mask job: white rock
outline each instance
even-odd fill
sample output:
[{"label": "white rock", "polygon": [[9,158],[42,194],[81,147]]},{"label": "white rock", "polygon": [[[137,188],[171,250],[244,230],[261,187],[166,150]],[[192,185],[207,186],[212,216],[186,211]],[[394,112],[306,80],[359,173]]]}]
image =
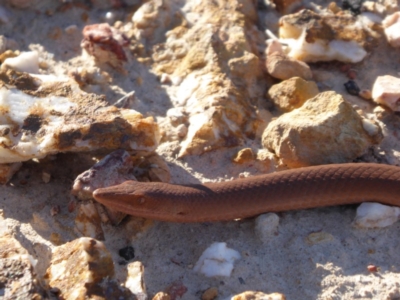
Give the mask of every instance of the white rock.
[{"label": "white rock", "polygon": [[232,249],[226,247],[226,243],[222,242],[216,242],[206,249],[203,253],[194,267],[194,271],[201,273],[208,277],[220,276],[224,276],[229,277],[233,269],[233,265],[234,261],[240,258],[240,254],[236,250]]},{"label": "white rock", "polygon": [[400,12],[397,12],[393,14],[386,17],[382,22],[382,23],[386,37],[390,45],[394,47],[400,47]]},{"label": "white rock", "polygon": [[400,218],[400,208],[383,205],[379,203],[362,203],[357,209],[356,215],[355,219],[353,223],[356,227],[367,228],[387,227],[398,221]]},{"label": "white rock", "polygon": [[138,299],[143,299],[143,300],[147,299],[147,295],[146,288],[144,280],[144,268],[143,264],[139,261],[134,261],[136,262],[129,263],[127,267],[128,274],[127,279],[125,283],[125,287],[129,289],[137,298]]},{"label": "white rock", "polygon": [[16,57],[8,58],[3,62],[2,67],[2,68],[7,67],[8,67],[17,71],[31,73],[35,73],[33,74],[39,73],[39,62],[38,53],[35,51],[32,51],[28,52],[22,52],[21,54]]},{"label": "white rock", "polygon": [[388,75],[378,76],[373,86],[372,91],[372,97],[374,102],[378,103],[390,108],[394,111],[400,111],[399,99],[400,97],[400,78]]},{"label": "white rock", "polygon": [[276,233],[279,225],[279,218],[277,214],[273,213],[266,213],[268,214],[263,214],[257,217],[255,223],[255,227],[256,233],[261,240],[264,241],[268,241],[270,237]]}]

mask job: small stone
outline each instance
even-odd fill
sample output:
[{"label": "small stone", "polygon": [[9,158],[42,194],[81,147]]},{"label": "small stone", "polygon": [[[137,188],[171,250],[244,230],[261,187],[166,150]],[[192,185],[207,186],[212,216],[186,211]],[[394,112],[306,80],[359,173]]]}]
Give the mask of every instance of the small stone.
[{"label": "small stone", "polygon": [[183,138],[187,135],[188,129],[186,125],[185,124],[181,124],[176,127],[176,130],[178,137]]},{"label": "small stone", "polygon": [[291,168],[333,163],[343,163],[351,161],[364,153],[373,144],[377,142],[363,127],[362,119],[352,106],[344,100],[342,96],[332,91],[321,93],[305,102],[304,105],[297,109],[282,115],[269,123],[263,134],[262,141],[263,146],[281,159],[281,162]]},{"label": "small stone", "polygon": [[194,267],[194,271],[201,273],[208,277],[223,276],[229,277],[230,276],[234,266],[233,263],[242,256],[236,250],[228,248],[224,242],[215,242],[206,249],[202,254]]},{"label": "small stone", "polygon": [[373,86],[372,91],[372,97],[375,102],[383,105],[389,108],[394,111],[400,111],[400,78],[388,75],[378,76]]},{"label": "small stone", "polygon": [[254,159],[254,154],[251,148],[245,148],[243,149],[242,149],[237,153],[233,159],[233,162],[240,164],[241,164],[255,160]]},{"label": "small stone", "polygon": [[61,209],[59,205],[54,205],[56,206],[52,206],[50,210],[50,215],[53,216],[54,216],[60,213]]},{"label": "small stone", "polygon": [[101,226],[101,219],[94,203],[83,203],[79,205],[79,209],[75,219],[75,224],[76,228],[83,236],[87,237],[91,237],[100,240],[104,240],[104,234],[103,230]]},{"label": "small stone", "polygon": [[166,292],[170,297],[171,300],[176,300],[181,299],[188,289],[187,288],[183,283],[183,282],[179,280],[174,282],[168,287],[167,286]]},{"label": "small stone", "polygon": [[127,261],[131,260],[135,257],[134,252],[134,248],[132,246],[128,246],[123,248],[118,251],[119,255],[125,259]]},{"label": "small stone", "polygon": [[287,112],[299,107],[302,106],[305,101],[316,96],[319,92],[318,88],[315,82],[311,81],[307,81],[299,77],[294,77],[274,85],[269,89],[268,94],[271,99],[277,107],[281,109],[282,111]]},{"label": "small stone", "polygon": [[289,79],[293,77],[298,77],[302,78],[306,80],[312,80],[312,72],[307,64],[299,60],[287,57],[286,55],[280,54],[277,52],[267,56],[266,63],[267,70],[270,75],[275,78],[283,80]]},{"label": "small stone", "polygon": [[45,183],[49,183],[51,178],[51,174],[47,172],[44,172],[43,170],[42,175],[42,181]]},{"label": "small stone", "polygon": [[359,93],[359,96],[366,100],[371,100],[372,98],[372,94],[370,90],[366,89],[363,90],[362,89]]},{"label": "small stone", "polygon": [[46,272],[46,276],[49,286],[59,289],[60,293],[59,297],[66,300],[81,299],[91,299],[95,294],[100,299],[130,299],[128,290],[120,285],[112,279],[114,276],[114,266],[111,255],[102,242],[89,238],[80,238],[55,248],[53,252],[49,267]]},{"label": "small stone", "polygon": [[218,295],[218,289],[216,287],[212,287],[204,291],[201,297],[201,300],[211,300],[215,299]]},{"label": "small stone", "polygon": [[270,238],[272,236],[277,233],[278,228],[279,224],[279,218],[277,214],[273,213],[266,213],[268,214],[263,214],[257,217],[255,223],[255,230],[258,236],[262,241],[267,242]]},{"label": "small stone", "polygon": [[18,162],[19,163],[14,163],[0,164],[0,184],[6,184],[22,166],[22,163]]},{"label": "small stone", "polygon": [[378,272],[378,267],[374,265],[368,265],[367,268],[368,271],[372,273],[373,272]]},{"label": "small stone", "polygon": [[400,47],[400,12],[395,12],[395,13],[388,16],[382,21],[382,23],[386,37],[389,43],[392,47]]},{"label": "small stone", "polygon": [[151,299],[154,300],[171,300],[171,299],[170,295],[164,292],[159,292]]},{"label": "small stone", "polygon": [[129,289],[136,297],[136,299],[140,300],[141,299],[147,299],[147,295],[146,288],[144,280],[144,268],[143,264],[139,261],[137,261],[128,264],[127,269],[128,274],[127,279],[125,283],[125,287]]},{"label": "small stone", "polygon": [[352,95],[357,96],[359,95],[360,89],[355,81],[351,80],[347,81],[349,82],[344,83],[345,88],[348,93]]},{"label": "small stone", "polygon": [[67,34],[71,34],[70,35],[78,32],[78,26],[76,25],[69,25],[71,26],[67,26],[64,30]]},{"label": "small stone", "polygon": [[330,233],[324,232],[314,232],[316,233],[312,233],[307,236],[306,241],[311,245],[319,244],[325,242],[333,241],[334,239],[334,238]]},{"label": "small stone", "polygon": [[0,62],[3,63],[7,58],[11,58],[19,56],[18,55],[17,53],[11,50],[8,50],[4,51],[4,52],[0,54]]},{"label": "small stone", "polygon": [[390,206],[372,202],[365,202],[360,205],[357,209],[355,219],[352,225],[359,228],[382,228],[387,227],[397,222],[400,218],[400,208],[398,207]]},{"label": "small stone", "polygon": [[262,292],[258,291],[246,291],[242,293],[234,296],[229,299],[232,300],[286,300],[286,298],[283,294],[277,293],[266,294]]},{"label": "small stone", "polygon": [[18,55],[19,56],[14,57],[10,57],[4,60],[3,64],[1,65],[1,69],[11,68],[12,69],[20,72],[24,72],[37,74],[39,71],[39,62],[38,53],[35,51],[31,51],[29,52],[23,52]]}]

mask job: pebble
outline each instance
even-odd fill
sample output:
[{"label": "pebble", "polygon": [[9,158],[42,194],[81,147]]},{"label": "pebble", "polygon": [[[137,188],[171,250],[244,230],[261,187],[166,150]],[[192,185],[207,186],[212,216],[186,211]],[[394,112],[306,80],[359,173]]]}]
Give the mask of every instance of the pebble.
[{"label": "pebble", "polygon": [[171,298],[169,294],[164,292],[159,292],[151,299],[154,300],[171,300]]},{"label": "pebble", "polygon": [[266,213],[268,214],[263,214],[257,217],[255,221],[255,230],[257,235],[262,241],[266,242],[273,236],[278,232],[279,220],[279,218],[277,214],[273,213]]},{"label": "pebble", "polygon": [[378,267],[374,265],[368,265],[367,268],[368,271],[371,272],[378,272]]},{"label": "pebble", "polygon": [[303,105],[305,101],[316,96],[319,92],[318,87],[316,83],[312,81],[307,81],[299,77],[294,77],[274,85],[269,89],[268,94],[275,105],[284,112],[288,112],[299,107]]},{"label": "pebble", "polygon": [[254,159],[254,154],[251,148],[245,148],[243,149],[242,149],[238,152],[236,154],[234,158],[233,157],[233,162],[240,164],[241,164],[255,160]]},{"label": "pebble", "polygon": [[396,207],[389,206],[378,203],[368,202],[363,203],[357,208],[356,215],[353,225],[360,228],[382,228],[387,227],[397,222],[400,218],[400,208]]},{"label": "pebble", "polygon": [[284,114],[269,123],[262,136],[262,143],[265,148],[274,153],[280,158],[281,162],[291,168],[333,163],[343,163],[351,161],[364,153],[380,137],[371,137],[367,131],[362,127],[362,119],[352,106],[344,100],[342,96],[332,91],[320,93],[315,97],[308,100],[299,108]]},{"label": "pebble", "polygon": [[181,124],[176,127],[176,130],[178,137],[183,138],[187,135],[188,129],[188,128],[185,124]]},{"label": "pebble", "polygon": [[211,300],[215,299],[218,295],[218,289],[216,287],[212,287],[204,291],[201,297],[201,300]]},{"label": "pebble", "polygon": [[267,294],[260,291],[246,291],[242,293],[235,295],[229,299],[232,300],[285,300],[286,298],[283,294],[279,293],[275,293]]},{"label": "pebble", "polygon": [[267,56],[266,63],[266,67],[268,72],[272,77],[283,80],[289,79],[293,77],[300,77],[306,80],[312,80],[312,73],[308,65],[301,61],[296,59],[290,58],[285,55],[276,52]]},{"label": "pebble", "polygon": [[6,67],[8,67],[14,70],[22,72],[32,73],[36,74],[39,73],[39,60],[38,53],[35,51],[31,51],[29,52],[21,52],[18,56],[14,57],[10,57],[4,60],[3,64],[1,66],[2,69]]},{"label": "pebble", "polygon": [[367,89],[364,89],[359,92],[359,96],[366,100],[370,100],[372,99],[372,95],[371,91]]},{"label": "pebble", "polygon": [[386,37],[389,43],[392,47],[400,47],[400,12],[395,12],[395,13],[388,16],[382,21],[382,23]]},{"label": "pebble", "polygon": [[334,239],[334,238],[330,233],[324,232],[316,232],[308,235],[306,239],[307,243],[311,245],[319,244],[325,242],[333,241]]},{"label": "pebble", "polygon": [[147,294],[144,279],[144,272],[145,270],[143,264],[139,261],[134,261],[136,262],[132,262],[127,265],[127,271],[128,275],[125,283],[125,287],[129,289],[131,293],[135,295],[137,297],[134,299],[147,299]]},{"label": "pebble", "polygon": [[360,89],[355,81],[351,80],[347,81],[349,82],[344,83],[345,88],[347,92],[351,95],[358,96],[360,92]]},{"label": "pebble", "polygon": [[373,85],[372,92],[372,98],[375,103],[381,104],[389,108],[394,111],[400,111],[400,101],[399,103],[400,95],[400,78],[395,77],[390,75],[386,75],[382,76],[378,76]]},{"label": "pebble", "polygon": [[73,24],[73,25],[68,26],[63,30],[68,34],[73,34],[77,32],[78,32],[78,26]]}]

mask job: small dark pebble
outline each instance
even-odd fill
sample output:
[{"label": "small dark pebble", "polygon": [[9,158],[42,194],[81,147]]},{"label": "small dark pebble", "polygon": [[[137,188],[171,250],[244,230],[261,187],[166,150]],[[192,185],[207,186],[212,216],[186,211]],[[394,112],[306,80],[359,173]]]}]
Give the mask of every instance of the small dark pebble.
[{"label": "small dark pebble", "polygon": [[241,284],[245,284],[245,282],[243,278],[241,277],[238,278],[238,279],[240,283]]},{"label": "small dark pebble", "polygon": [[124,258],[124,259],[128,261],[134,258],[135,257],[134,252],[134,248],[130,246],[128,246],[119,250],[119,255]]},{"label": "small dark pebble", "polygon": [[349,82],[344,83],[344,85],[346,89],[347,92],[352,95],[358,96],[360,92],[360,89],[355,81],[351,80],[347,81]]},{"label": "small dark pebble", "polygon": [[52,287],[49,291],[51,294],[56,295],[57,295],[61,293],[61,290],[60,289],[56,287]]},{"label": "small dark pebble", "polygon": [[364,0],[343,0],[341,5],[342,9],[347,10],[348,10],[354,15],[359,15],[361,12],[361,7]]}]

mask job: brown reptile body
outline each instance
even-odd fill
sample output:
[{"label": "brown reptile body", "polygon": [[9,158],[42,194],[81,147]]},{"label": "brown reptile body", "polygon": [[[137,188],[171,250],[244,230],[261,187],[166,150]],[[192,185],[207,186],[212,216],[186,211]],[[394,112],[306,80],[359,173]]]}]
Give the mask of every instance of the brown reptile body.
[{"label": "brown reptile body", "polygon": [[99,202],[112,209],[136,216],[165,221],[180,222],[196,222],[229,220],[254,216],[266,212],[273,212],[357,203],[368,201],[374,201],[389,205],[400,206],[400,167],[380,164],[351,163],[326,165],[295,169],[230,181],[200,185],[177,185],[165,183],[153,182],[148,183],[132,181],[128,181],[120,185],[99,189],[94,192],[94,198]]}]

